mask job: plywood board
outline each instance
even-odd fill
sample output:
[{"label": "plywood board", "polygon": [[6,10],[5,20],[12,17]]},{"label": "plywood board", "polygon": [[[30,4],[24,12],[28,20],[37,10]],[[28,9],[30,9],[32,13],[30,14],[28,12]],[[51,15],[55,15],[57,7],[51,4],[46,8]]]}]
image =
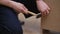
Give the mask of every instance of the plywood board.
[{"label": "plywood board", "polygon": [[41,18],[39,18],[41,17],[37,18],[36,19],[37,15],[29,17],[30,18],[25,18],[24,14],[22,13],[21,12],[18,16],[18,17],[20,21],[24,21],[25,23],[23,26],[23,33],[26,34],[40,34],[41,32],[41,27],[40,29],[41,25],[41,20],[40,22]]},{"label": "plywood board", "polygon": [[54,31],[59,32],[60,32],[60,0],[44,0],[50,7],[51,9],[50,14],[48,16],[42,17],[41,21],[42,25],[42,28],[45,29]]}]

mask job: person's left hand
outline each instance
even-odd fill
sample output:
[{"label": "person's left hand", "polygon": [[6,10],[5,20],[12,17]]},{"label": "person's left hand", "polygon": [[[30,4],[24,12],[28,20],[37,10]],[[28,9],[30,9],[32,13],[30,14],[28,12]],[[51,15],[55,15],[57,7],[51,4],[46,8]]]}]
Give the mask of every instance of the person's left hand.
[{"label": "person's left hand", "polygon": [[49,10],[50,10],[49,6],[43,1],[37,1],[37,7],[40,12],[41,12],[42,16],[45,16],[49,14]]}]

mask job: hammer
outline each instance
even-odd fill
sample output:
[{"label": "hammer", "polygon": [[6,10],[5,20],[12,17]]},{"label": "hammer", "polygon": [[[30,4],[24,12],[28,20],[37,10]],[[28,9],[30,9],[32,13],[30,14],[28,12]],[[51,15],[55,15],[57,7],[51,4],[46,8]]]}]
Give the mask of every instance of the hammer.
[{"label": "hammer", "polygon": [[28,13],[34,16],[36,16],[36,18],[37,18],[41,17],[41,13],[36,14],[30,11],[28,11]]}]

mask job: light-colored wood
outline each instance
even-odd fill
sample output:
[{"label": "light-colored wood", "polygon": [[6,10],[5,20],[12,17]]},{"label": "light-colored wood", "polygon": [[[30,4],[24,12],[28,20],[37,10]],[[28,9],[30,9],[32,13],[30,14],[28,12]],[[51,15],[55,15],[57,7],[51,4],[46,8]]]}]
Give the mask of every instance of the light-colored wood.
[{"label": "light-colored wood", "polygon": [[40,22],[41,18],[36,18],[37,15],[32,16],[28,18],[25,18],[24,14],[22,13],[21,12],[18,16],[18,17],[20,21],[24,21],[25,23],[23,26],[23,30],[24,34],[41,34],[41,27],[40,29],[41,25],[41,20]]},{"label": "light-colored wood", "polygon": [[[18,17],[20,21],[25,21],[26,18],[25,17],[23,13],[19,13],[21,14],[18,14]],[[37,16],[39,14],[36,14],[30,11],[27,11],[28,13],[34,16]],[[23,18],[23,19],[22,20],[22,18]]]},{"label": "light-colored wood", "polygon": [[41,21],[42,25],[42,28],[45,29],[54,31],[59,32],[60,32],[60,0],[44,0],[50,7],[51,9],[50,14],[48,16],[42,17]]},{"label": "light-colored wood", "polygon": [[36,14],[30,11],[28,11],[28,13],[34,16],[38,14]]}]

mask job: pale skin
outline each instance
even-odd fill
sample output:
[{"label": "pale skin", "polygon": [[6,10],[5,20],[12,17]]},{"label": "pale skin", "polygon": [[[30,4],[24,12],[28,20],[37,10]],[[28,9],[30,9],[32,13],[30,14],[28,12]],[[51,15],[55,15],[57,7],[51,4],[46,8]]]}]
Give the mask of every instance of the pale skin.
[{"label": "pale skin", "polygon": [[41,11],[42,16],[45,16],[49,14],[50,8],[43,0],[38,0],[37,2],[36,0],[38,10]]},{"label": "pale skin", "polygon": [[[11,0],[0,0],[0,4],[2,4],[9,7],[14,8],[12,9],[16,10],[17,13],[23,12],[22,13],[28,14],[28,9],[21,3],[16,2]],[[38,10],[41,12],[42,16],[48,15],[49,13],[50,8],[49,7],[43,0],[36,0]]]}]

